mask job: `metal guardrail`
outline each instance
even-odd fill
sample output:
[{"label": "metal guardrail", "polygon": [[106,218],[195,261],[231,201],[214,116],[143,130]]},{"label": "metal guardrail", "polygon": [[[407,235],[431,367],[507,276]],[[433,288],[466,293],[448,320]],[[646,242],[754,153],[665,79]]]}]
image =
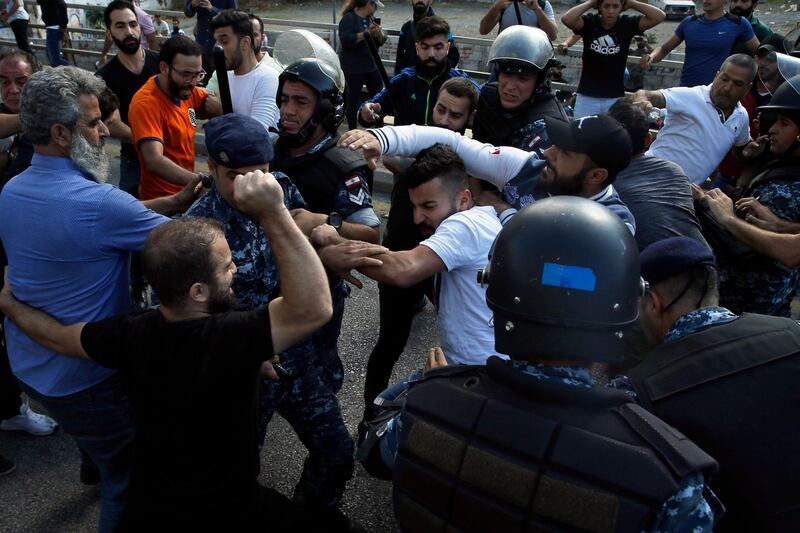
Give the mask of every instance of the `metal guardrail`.
[{"label": "metal guardrail", "polygon": [[[338,31],[338,24],[322,22],[293,20],[269,18],[262,18],[264,25],[295,28],[303,28],[328,31],[333,33]],[[455,35],[455,40],[459,43],[490,47],[494,39],[479,38]],[[174,17],[184,18],[185,14],[181,11],[146,9],[146,13],[169,18]],[[71,48],[64,48],[63,53],[97,57],[101,55],[99,51]],[[78,28],[70,27],[67,31],[99,36],[106,34],[105,30],[92,28]],[[104,10],[106,6],[71,3],[66,3],[67,8],[90,10]],[[490,73],[485,71],[462,69],[473,78],[480,80],[489,79]],[[666,59],[661,61],[656,65],[677,69],[682,68],[684,62]],[[581,57],[583,52],[583,46],[572,46],[567,51],[567,55],[571,57]],[[553,87],[562,90],[576,90],[577,86],[573,84],[553,83]],[[626,64],[639,64],[640,56],[628,56]],[[400,31],[395,29],[384,29],[388,36],[400,36]],[[14,41],[0,39],[0,44],[10,46],[17,45]],[[394,67],[395,61],[388,59],[384,59],[383,63],[388,67]],[[29,24],[29,28],[40,29],[45,29],[44,24]],[[33,48],[39,50],[45,50],[45,45],[33,44]],[[35,5],[35,1],[25,0],[24,4]]]}]

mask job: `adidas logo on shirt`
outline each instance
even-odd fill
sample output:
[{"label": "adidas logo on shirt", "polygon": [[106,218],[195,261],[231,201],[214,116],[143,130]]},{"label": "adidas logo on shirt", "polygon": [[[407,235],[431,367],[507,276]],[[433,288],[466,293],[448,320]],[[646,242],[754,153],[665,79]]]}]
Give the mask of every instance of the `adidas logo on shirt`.
[{"label": "adidas logo on shirt", "polygon": [[603,55],[615,55],[619,53],[621,48],[610,35],[604,35],[592,41],[590,48],[597,53]]}]

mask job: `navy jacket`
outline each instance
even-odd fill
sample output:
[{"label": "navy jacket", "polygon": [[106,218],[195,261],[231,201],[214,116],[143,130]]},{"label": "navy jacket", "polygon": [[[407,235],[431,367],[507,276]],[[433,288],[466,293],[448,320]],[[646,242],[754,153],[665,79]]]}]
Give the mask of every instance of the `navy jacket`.
[{"label": "navy jacket", "polygon": [[[374,20],[373,16],[367,17],[365,21],[352,10],[343,15],[339,23],[338,33],[341,46],[339,54],[342,71],[348,74],[362,74],[376,71],[377,67],[369,51],[366,41],[357,42],[357,36],[365,31]],[[383,42],[376,42],[377,47],[381,46]]]},{"label": "navy jacket", "polygon": [[[431,125],[432,112],[438,95],[439,90],[445,81],[454,77],[470,78],[465,72],[451,68],[432,80],[427,80],[417,75],[415,68],[406,68],[390,80],[393,91],[399,100],[398,104],[404,107],[399,118],[394,111],[392,103],[386,87],[365,103],[379,103],[381,107],[380,116],[393,115],[395,119],[395,125],[406,125],[410,124],[425,125]],[[361,122],[360,109],[359,110],[359,122]],[[473,81],[479,91],[479,86]]]},{"label": "navy jacket", "polygon": [[64,0],[37,0],[37,3],[42,7],[42,20],[45,26],[53,26],[57,25],[62,28],[66,28],[68,22],[67,9]]}]

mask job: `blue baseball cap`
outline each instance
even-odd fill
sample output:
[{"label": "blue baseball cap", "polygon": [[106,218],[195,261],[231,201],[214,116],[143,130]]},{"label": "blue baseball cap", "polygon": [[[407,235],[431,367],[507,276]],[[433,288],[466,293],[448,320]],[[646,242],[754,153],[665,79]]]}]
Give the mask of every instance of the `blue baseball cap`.
[{"label": "blue baseball cap", "polygon": [[695,266],[702,265],[715,267],[715,259],[712,251],[703,244],[692,238],[680,236],[664,239],[649,245],[640,255],[641,276],[650,284],[655,284],[684,272]]},{"label": "blue baseball cap", "polygon": [[231,113],[210,119],[205,125],[205,141],[208,155],[215,163],[233,169],[268,163],[273,159],[273,147],[267,130],[261,123],[251,117],[236,113]]}]

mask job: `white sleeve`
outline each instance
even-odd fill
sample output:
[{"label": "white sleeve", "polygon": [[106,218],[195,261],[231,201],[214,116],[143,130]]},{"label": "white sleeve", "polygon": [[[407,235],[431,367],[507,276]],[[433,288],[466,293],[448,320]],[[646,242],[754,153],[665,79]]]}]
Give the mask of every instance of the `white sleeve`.
[{"label": "white sleeve", "polygon": [[665,99],[666,105],[666,109],[671,113],[691,113],[696,107],[692,105],[696,101],[699,94],[695,88],[683,87],[675,87],[673,88],[659,90]]},{"label": "white sleeve", "polygon": [[278,77],[273,70],[261,67],[268,74],[260,77],[257,82],[250,108],[250,116],[260,122],[269,131],[270,127],[276,129],[278,124],[279,112],[276,102],[276,97],[278,85]]},{"label": "white sleeve", "polygon": [[388,126],[370,131],[378,139],[384,155],[414,156],[420,151],[437,143],[441,143],[451,147],[463,159],[467,172],[472,176],[487,181],[500,188],[519,174],[522,169],[531,158],[536,158],[535,154],[507,146],[499,147],[473,140],[447,129],[427,126],[410,125],[408,126]]},{"label": "white sleeve", "polygon": [[735,146],[740,147],[747,145],[751,140],[749,129],[749,116],[745,113],[740,116],[739,125],[739,129],[737,137],[735,141]]}]

